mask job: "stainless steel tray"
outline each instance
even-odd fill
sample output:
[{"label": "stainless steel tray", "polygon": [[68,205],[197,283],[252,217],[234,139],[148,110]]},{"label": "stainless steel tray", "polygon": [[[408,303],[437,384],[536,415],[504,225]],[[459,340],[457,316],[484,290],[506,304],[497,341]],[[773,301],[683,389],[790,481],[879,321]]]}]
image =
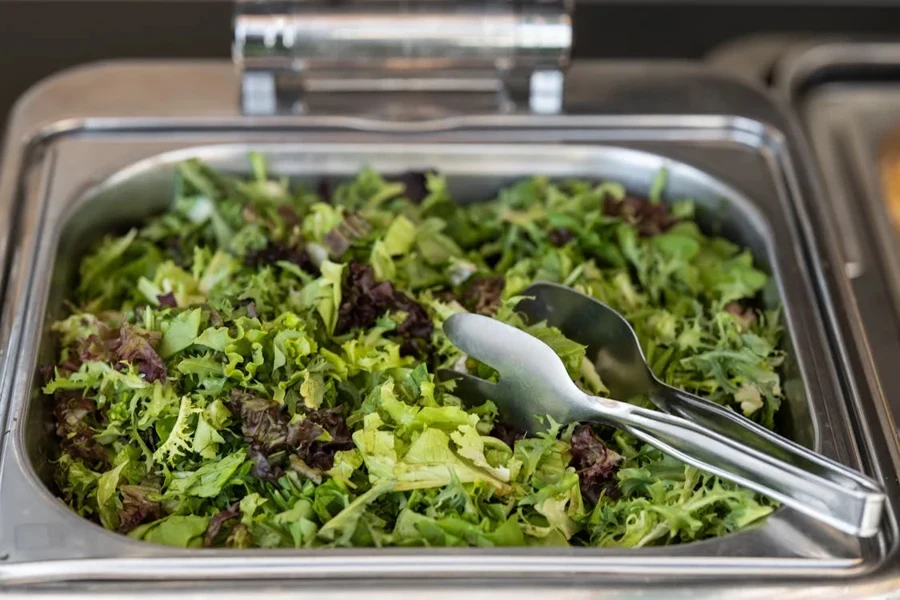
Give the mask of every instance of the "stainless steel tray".
[{"label": "stainless steel tray", "polygon": [[[44,325],[59,311],[77,254],[96,231],[160,210],[170,198],[172,160],[200,154],[221,168],[241,169],[247,148],[264,149],[273,159],[272,170],[297,176],[348,175],[366,163],[387,171],[429,166],[439,167],[466,196],[482,197],[509,179],[533,173],[617,178],[640,193],[661,165],[670,167],[670,193],[693,196],[709,208],[724,205],[724,233],[751,247],[773,274],[786,309],[795,364],[788,427],[798,441],[881,478],[896,496],[895,457],[871,436],[864,407],[879,401],[877,387],[858,377],[841,351],[841,304],[826,293],[825,265],[806,211],[819,194],[812,179],[795,165],[802,151],[790,121],[754,90],[691,65],[592,64],[570,70],[565,115],[548,117],[486,115],[404,123],[334,116],[246,118],[236,109],[237,78],[229,64],[125,64],[101,65],[64,74],[29,93],[13,117],[0,189],[0,207],[20,201],[9,290],[0,324],[0,344],[9,350],[0,368],[0,389],[7,423],[0,458],[0,582],[12,586],[44,585],[59,581],[107,582],[101,589],[121,589],[128,580],[153,580],[188,589],[194,580],[267,579],[272,587],[286,579],[365,581],[407,580],[436,585],[462,576],[470,586],[514,580],[571,587],[604,581],[604,592],[626,594],[633,584],[660,586],[677,578],[745,597],[791,580],[822,597],[853,584],[866,593],[887,588],[896,537],[896,505],[890,504],[880,537],[861,542],[817,525],[788,510],[780,510],[760,527],[719,539],[677,547],[622,551],[589,549],[476,551],[183,551],[139,543],[105,531],[69,512],[43,485],[40,472],[54,451],[35,381],[36,366],[53,354],[43,335]],[[202,584],[207,592],[223,582]]]}]

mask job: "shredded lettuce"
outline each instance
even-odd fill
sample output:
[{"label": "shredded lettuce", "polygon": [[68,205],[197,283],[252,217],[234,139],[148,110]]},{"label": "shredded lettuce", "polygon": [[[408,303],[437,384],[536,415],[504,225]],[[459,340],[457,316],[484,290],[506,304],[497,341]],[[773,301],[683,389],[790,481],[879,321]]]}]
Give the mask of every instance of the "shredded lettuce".
[{"label": "shredded lettuce", "polygon": [[252,155],[249,179],[220,173],[194,160],[180,166],[172,208],[123,235],[104,237],[83,260],[70,315],[51,326],[61,344],[44,389],[54,409],[61,454],[55,465],[59,495],[76,513],[136,539],[182,547],[511,546],[544,545],[639,547],[705,539],[744,528],[774,510],[770,500],[677,462],[620,431],[548,422],[547,432],[529,438],[507,426],[491,401],[475,406],[433,375],[441,368],[461,368],[490,379],[492,370],[461,355],[441,331],[444,318],[465,310],[491,315],[541,338],[560,356],[573,380],[590,394],[607,391],[581,346],[544,323],[526,324],[514,309],[520,293],[535,280],[559,282],[594,296],[622,312],[635,327],[652,368],[664,381],[710,398],[772,428],[782,399],[780,313],[762,308],[758,300],[769,281],[746,250],[698,229],[691,200],[665,203],[665,173],[654,180],[649,200],[633,197],[617,182],[523,180],[484,202],[456,205],[445,180],[436,173],[408,173],[388,178],[368,169],[332,190],[324,182],[315,193],[271,177],[262,156]]}]

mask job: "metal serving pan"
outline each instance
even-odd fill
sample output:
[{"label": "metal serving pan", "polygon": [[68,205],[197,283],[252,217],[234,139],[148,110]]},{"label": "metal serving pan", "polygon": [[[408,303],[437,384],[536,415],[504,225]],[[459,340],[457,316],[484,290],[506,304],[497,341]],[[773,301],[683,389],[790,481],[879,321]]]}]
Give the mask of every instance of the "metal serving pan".
[{"label": "metal serving pan", "polygon": [[[311,189],[319,177],[348,178],[367,165],[385,174],[439,167],[460,200],[488,199],[517,179],[531,175],[539,162],[539,173],[558,178],[575,177],[619,180],[636,193],[647,194],[656,172],[665,167],[669,172],[669,191],[674,198],[695,197],[710,230],[720,222],[726,236],[752,249],[763,265],[776,276],[768,298],[773,304],[783,298],[791,341],[805,339],[808,325],[795,317],[811,299],[796,286],[796,249],[783,229],[773,229],[769,222],[784,221],[783,212],[775,209],[775,195],[753,201],[702,172],[658,156],[611,146],[588,143],[565,145],[541,143],[504,144],[490,141],[446,143],[398,143],[387,136],[384,143],[352,143],[332,142],[252,145],[248,144],[188,148],[150,157],[112,175],[109,179],[81,194],[67,186],[53,186],[44,201],[44,213],[35,233],[36,249],[28,307],[19,322],[26,327],[18,369],[22,375],[35,371],[36,364],[54,364],[53,338],[40,331],[41,324],[63,317],[64,303],[76,283],[78,260],[92,239],[164,209],[172,198],[176,161],[197,156],[216,168],[232,172],[246,170],[248,150],[254,149],[268,155],[271,172],[288,175]],[[32,392],[24,416],[13,436],[16,453],[25,453],[22,490],[32,496],[47,495],[40,482],[51,488],[52,460],[57,453],[53,445],[51,403]],[[807,446],[816,445],[819,430],[827,426],[827,407],[806,395],[800,373],[809,370],[804,346],[789,342],[789,355],[797,360],[788,365],[785,387],[789,394],[784,417],[788,435]],[[81,176],[87,168],[99,174],[121,162],[117,152],[98,148],[90,152],[90,164],[76,170]],[[87,522],[76,525],[106,539],[103,545],[119,554],[145,544],[102,532]],[[796,554],[795,544],[771,532],[761,532],[780,554]],[[54,169],[60,176],[71,167],[62,150]],[[743,543],[727,544],[732,553],[744,554]],[[59,516],[68,523],[72,515]]]},{"label": "metal serving pan", "polygon": [[0,389],[6,423],[0,470],[0,586],[45,586],[65,581],[84,593],[123,592],[134,580],[152,580],[174,589],[210,592],[229,585],[224,580],[265,580],[276,589],[290,579],[327,580],[332,585],[386,585],[391,581],[434,588],[462,578],[472,591],[501,583],[529,581],[531,594],[602,583],[605,594],[625,596],[638,584],[660,593],[675,580],[739,598],[799,589],[824,597],[852,586],[863,594],[888,589],[897,536],[896,505],[890,502],[880,536],[860,542],[782,508],[755,529],[708,541],[675,547],[621,551],[604,549],[267,551],[181,550],[131,541],[79,518],[54,498],[42,479],[55,448],[36,380],[37,365],[53,357],[44,327],[58,315],[79,253],[96,233],[161,210],[170,198],[173,161],[197,155],[224,169],[242,170],[248,148],[266,151],[273,171],[303,178],[349,175],[365,164],[387,171],[436,166],[469,200],[483,198],[511,179],[535,173],[617,179],[638,193],[645,192],[659,167],[670,169],[669,194],[693,196],[707,209],[707,225],[720,220],[725,234],[750,247],[775,279],[770,298],[784,302],[794,364],[787,372],[791,390],[785,427],[798,441],[879,478],[896,498],[895,459],[871,434],[865,407],[881,401],[877,387],[858,377],[841,350],[838,303],[824,287],[822,257],[813,252],[807,209],[818,193],[814,181],[794,166],[802,159],[790,121],[755,90],[692,65],[586,64],[569,70],[563,114],[555,116],[485,115],[405,122],[334,116],[245,117],[236,106],[237,77],[228,63],[120,63],[88,67],[60,75],[32,91],[18,106],[7,142],[8,161],[0,181],[0,206],[20,198],[10,284],[0,323],[0,344],[9,349],[0,368]]}]

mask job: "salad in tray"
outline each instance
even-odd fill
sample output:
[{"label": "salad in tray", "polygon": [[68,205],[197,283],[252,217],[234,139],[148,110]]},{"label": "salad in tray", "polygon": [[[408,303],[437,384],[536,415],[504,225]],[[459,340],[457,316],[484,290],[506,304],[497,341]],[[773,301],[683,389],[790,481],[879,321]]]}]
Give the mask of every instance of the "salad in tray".
[{"label": "salad in tray", "polygon": [[691,200],[661,203],[666,174],[661,173],[647,199],[634,197],[616,182],[522,180],[480,203],[457,204],[437,173],[408,173],[390,178],[366,169],[349,182],[305,191],[269,175],[263,157],[251,154],[252,174],[246,178],[223,174],[193,160],[180,165],[171,209],[124,233],[105,237],[83,258],[69,316],[51,326],[59,339],[58,361],[46,367],[44,391],[53,404],[60,450],[54,478],[60,498],[82,517],[137,539],[183,547],[572,546],[633,547],[689,542],[736,531],[769,514],[775,506],[763,497],[665,456],[618,430],[546,422],[546,431],[530,437],[508,426],[491,402],[473,406],[433,375],[442,367],[488,375],[485,367],[462,355],[442,334],[442,321],[459,310],[481,313],[525,329],[552,347],[580,387],[599,396],[606,390],[580,346],[544,324],[527,325],[514,309],[520,293],[533,281],[555,281],[586,292],[622,312],[636,328],[651,367],[664,381],[727,405],[771,429],[782,398],[778,370],[782,361],[780,315],[760,307],[759,294],[768,281],[745,249],[699,231]]}]

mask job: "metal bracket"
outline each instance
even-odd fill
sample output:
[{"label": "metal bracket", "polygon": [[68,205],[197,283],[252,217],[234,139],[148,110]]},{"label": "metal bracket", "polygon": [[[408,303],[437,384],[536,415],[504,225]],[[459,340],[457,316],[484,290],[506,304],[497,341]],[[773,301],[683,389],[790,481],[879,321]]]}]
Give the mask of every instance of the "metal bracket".
[{"label": "metal bracket", "polygon": [[527,110],[544,114],[561,111],[564,77],[572,42],[570,0],[493,1],[460,3],[437,0],[391,1],[354,0],[345,2],[238,0],[234,25],[233,60],[242,73],[242,106],[245,114],[262,115],[332,112],[386,113],[393,118],[419,118],[441,112],[506,112]]}]

